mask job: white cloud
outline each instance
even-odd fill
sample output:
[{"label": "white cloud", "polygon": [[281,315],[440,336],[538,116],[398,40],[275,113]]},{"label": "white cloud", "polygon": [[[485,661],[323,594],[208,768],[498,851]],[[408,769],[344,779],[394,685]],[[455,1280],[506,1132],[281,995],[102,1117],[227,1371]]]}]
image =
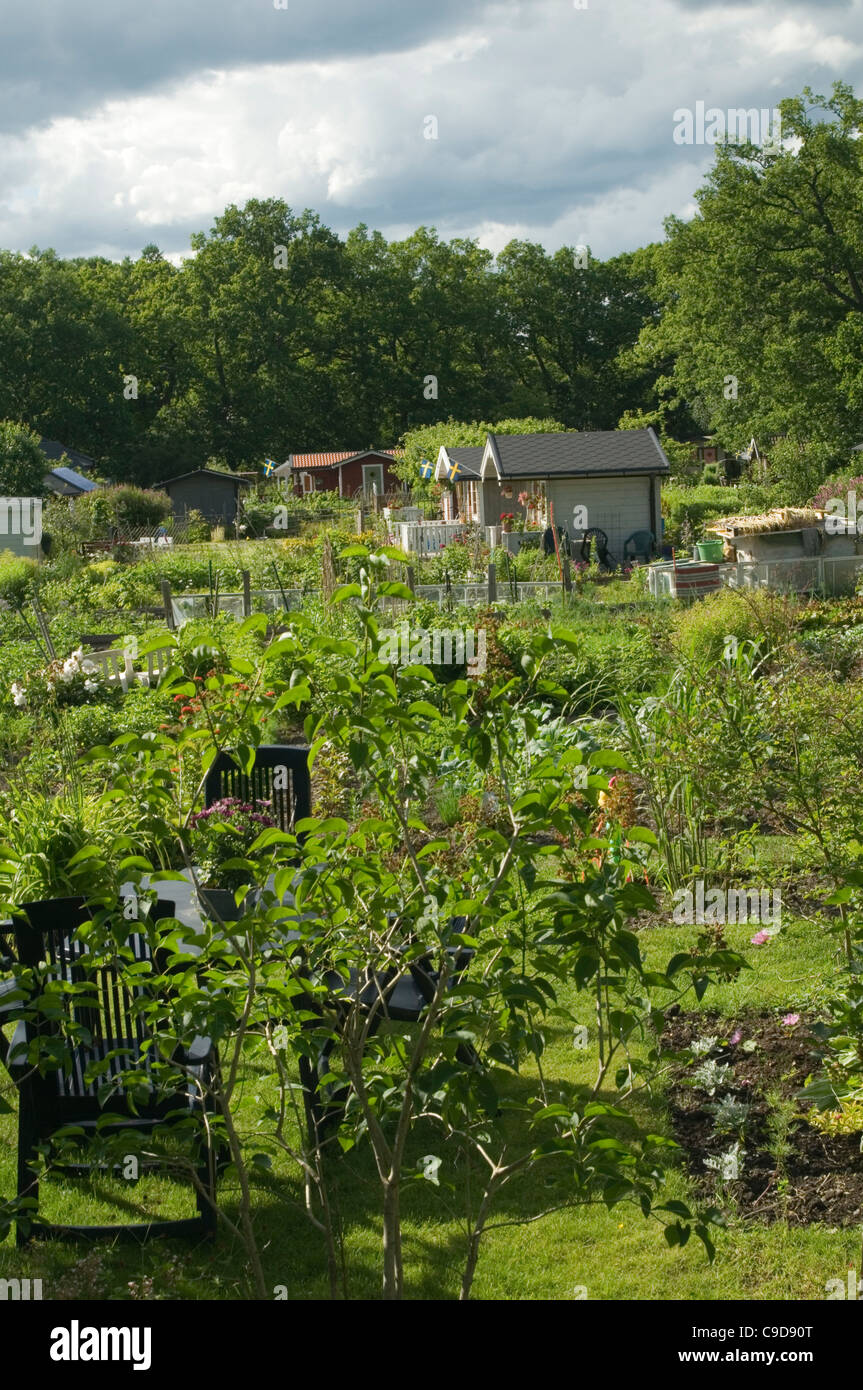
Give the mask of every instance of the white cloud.
[{"label": "white cloud", "polygon": [[[0,246],[54,245],[63,254],[133,254],[152,239],[175,259],[184,253],[191,230],[207,227],[228,203],[280,195],[297,211],[310,206],[340,232],[362,220],[396,237],[425,222],[447,235],[477,235],[494,250],[516,234],[553,246],[587,240],[600,257],[661,237],[664,216],[688,208],[712,153],[673,145],[673,111],[701,101],[724,108],[773,106],[811,81],[811,63],[848,64],[847,81],[859,76],[863,19],[859,7],[843,16],[843,37],[836,35],[835,11],[809,11],[797,19],[780,3],[684,10],[673,0],[620,0],[578,12],[560,0],[502,3],[490,8],[467,5],[451,32],[397,53],[360,52],[335,59],[209,67],[179,81],[109,100],[80,116],[67,115],[4,142],[0,150]],[[424,119],[437,116],[438,140],[423,138]]]},{"label": "white cloud", "polygon": [[787,18],[765,31],[749,31],[746,38],[768,56],[787,55],[807,56],[824,65],[837,68],[860,57],[863,52],[863,47],[839,35],[821,33],[815,23]]}]

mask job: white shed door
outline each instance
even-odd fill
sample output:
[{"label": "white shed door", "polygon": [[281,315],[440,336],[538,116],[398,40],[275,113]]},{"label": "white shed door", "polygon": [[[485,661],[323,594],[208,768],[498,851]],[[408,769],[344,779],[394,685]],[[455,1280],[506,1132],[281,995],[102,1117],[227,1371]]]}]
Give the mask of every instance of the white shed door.
[{"label": "white shed door", "polygon": [[573,523],[577,506],[587,510],[587,527],[598,527],[606,533],[610,552],[618,561],[622,561],[624,541],[636,530],[651,530],[650,501],[651,477],[629,477],[625,478],[596,478],[549,480],[546,485],[548,500],[553,505],[555,526],[566,525],[570,535],[579,534]]}]

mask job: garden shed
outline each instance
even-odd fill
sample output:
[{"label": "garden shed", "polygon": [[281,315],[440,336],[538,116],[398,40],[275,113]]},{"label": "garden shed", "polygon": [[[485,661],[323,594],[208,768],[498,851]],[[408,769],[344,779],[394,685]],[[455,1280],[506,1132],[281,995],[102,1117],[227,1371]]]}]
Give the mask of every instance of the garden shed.
[{"label": "garden shed", "polygon": [[479,467],[478,522],[486,526],[498,525],[502,514],[510,513],[536,525],[542,512],[558,526],[566,525],[573,536],[592,526],[605,531],[611,553],[621,558],[625,541],[634,531],[650,531],[659,539],[661,481],[669,472],[670,464],[652,428],[637,430],[543,433],[524,435],[488,434]]},{"label": "garden shed", "polygon": [[442,501],[444,521],[459,520],[478,524],[480,520],[480,471],[485,450],[483,446],[457,446],[448,447],[442,445],[439,451],[434,474],[435,480],[442,483],[450,483],[451,487],[444,487]]},{"label": "garden shed", "polygon": [[156,489],[166,491],[170,499],[175,518],[184,519],[191,510],[199,510],[209,522],[219,524],[234,524],[237,515],[239,488],[250,485],[245,477],[216,470],[198,469],[155,484]]},{"label": "garden shed", "polygon": [[824,512],[810,508],[780,508],[760,515],[727,517],[716,520],[707,529],[722,537],[725,548],[725,558],[745,562],[766,562],[817,557],[822,554],[831,558],[850,556],[863,552],[863,539],[855,533],[832,534],[826,529]]},{"label": "garden shed", "polygon": [[404,485],[392,469],[393,459],[404,451],[393,449],[370,449],[361,451],[335,451],[290,455],[288,462],[275,470],[274,476],[288,479],[294,491],[300,495],[318,491],[332,491],[343,497],[351,497],[360,493],[383,496],[402,489]]}]

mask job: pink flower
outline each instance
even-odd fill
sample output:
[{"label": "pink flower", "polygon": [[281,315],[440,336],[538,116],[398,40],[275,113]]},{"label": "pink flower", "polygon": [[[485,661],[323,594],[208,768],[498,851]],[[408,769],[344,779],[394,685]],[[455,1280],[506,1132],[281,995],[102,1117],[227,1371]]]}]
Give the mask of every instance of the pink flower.
[{"label": "pink flower", "polygon": [[728,1046],[736,1046],[742,1039],[742,1031],[738,1029],[732,1035],[728,1042]]},{"label": "pink flower", "polygon": [[781,1021],[783,1026],[792,1027],[800,1022],[800,1015],[796,1013],[789,1013],[783,1017]]},{"label": "pink flower", "polygon": [[771,938],[770,933],[765,930],[761,930],[750,939],[752,944],[758,946],[766,944]]}]

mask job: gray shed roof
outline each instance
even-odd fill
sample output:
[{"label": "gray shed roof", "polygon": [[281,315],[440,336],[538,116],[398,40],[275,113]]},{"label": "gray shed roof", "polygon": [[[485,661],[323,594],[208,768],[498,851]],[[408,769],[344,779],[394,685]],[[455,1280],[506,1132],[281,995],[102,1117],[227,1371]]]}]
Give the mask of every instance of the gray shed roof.
[{"label": "gray shed roof", "polygon": [[97,489],[97,484],[72,469],[62,466],[58,466],[51,470],[46,479],[47,485],[61,494],[70,495],[77,493],[89,492]]},{"label": "gray shed roof", "polygon": [[58,441],[42,437],[39,442],[39,447],[46,458],[52,461],[59,461],[65,456],[72,465],[80,472],[84,472],[96,465],[92,458]]},{"label": "gray shed roof", "polygon": [[242,475],[217,470],[203,469],[198,469],[152,484],[155,489],[165,488],[174,483],[193,477],[206,477],[232,483],[238,486],[250,486],[249,479]]},{"label": "gray shed roof", "polygon": [[665,474],[671,467],[653,430],[649,429],[532,434],[528,435],[497,435],[489,433],[488,442],[496,459],[502,477],[557,477],[627,473]]},{"label": "gray shed roof", "polygon": [[484,446],[444,446],[448,457],[452,463],[457,463],[460,465],[456,478],[473,477],[478,478],[480,474],[480,469],[484,452]]}]

